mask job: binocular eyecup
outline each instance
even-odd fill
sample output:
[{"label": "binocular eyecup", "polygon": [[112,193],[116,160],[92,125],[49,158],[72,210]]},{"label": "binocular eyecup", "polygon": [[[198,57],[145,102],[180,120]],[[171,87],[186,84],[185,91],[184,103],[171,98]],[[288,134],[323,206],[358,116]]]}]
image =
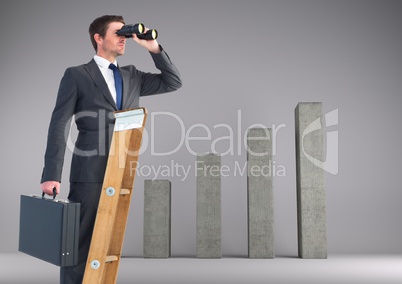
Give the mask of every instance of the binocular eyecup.
[{"label": "binocular eyecup", "polygon": [[151,40],[155,40],[158,36],[157,30],[153,29],[149,30],[145,33],[145,26],[141,23],[136,23],[138,24],[133,24],[125,25],[119,30],[115,33],[120,36],[124,36],[127,38],[132,38],[135,33],[139,39]]}]

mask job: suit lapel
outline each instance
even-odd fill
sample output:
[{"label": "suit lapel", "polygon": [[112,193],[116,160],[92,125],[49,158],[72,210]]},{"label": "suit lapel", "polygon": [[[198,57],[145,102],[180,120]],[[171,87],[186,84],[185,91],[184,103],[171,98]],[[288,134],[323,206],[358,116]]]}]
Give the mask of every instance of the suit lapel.
[{"label": "suit lapel", "polygon": [[120,69],[122,75],[123,83],[123,109],[127,108],[130,102],[128,101],[130,100],[128,91],[129,87],[130,77],[130,72],[127,70],[123,68]]},{"label": "suit lapel", "polygon": [[[94,59],[92,59],[89,63],[84,66],[87,71],[93,80],[95,84],[108,101],[114,108],[116,111],[117,109],[116,104],[110,92],[105,80],[96,63]],[[124,93],[123,95],[123,104],[124,102]],[[123,81],[124,83],[124,79],[123,77]]]}]

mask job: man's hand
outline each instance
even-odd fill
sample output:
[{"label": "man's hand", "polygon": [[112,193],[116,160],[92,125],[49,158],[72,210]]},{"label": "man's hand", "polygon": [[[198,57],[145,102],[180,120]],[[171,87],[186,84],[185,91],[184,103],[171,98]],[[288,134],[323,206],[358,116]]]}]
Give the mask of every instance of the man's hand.
[{"label": "man's hand", "polygon": [[41,184],[41,188],[44,193],[48,195],[53,196],[53,188],[56,188],[56,194],[59,194],[60,192],[60,182],[56,181],[46,181]]},{"label": "man's hand", "polygon": [[[160,47],[156,39],[155,40],[151,40],[139,39],[136,34],[133,34],[133,37],[132,37],[135,42],[144,47],[150,52],[155,53],[160,53],[161,51]],[[145,31],[144,33],[148,31],[149,29],[145,27]]]}]

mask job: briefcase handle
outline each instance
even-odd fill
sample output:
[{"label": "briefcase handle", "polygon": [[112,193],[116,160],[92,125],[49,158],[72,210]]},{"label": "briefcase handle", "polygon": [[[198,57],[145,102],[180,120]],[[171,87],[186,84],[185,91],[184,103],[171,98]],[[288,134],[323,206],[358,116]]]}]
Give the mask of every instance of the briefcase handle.
[{"label": "briefcase handle", "polygon": [[[57,195],[56,187],[54,187],[53,190],[53,200],[55,200]],[[42,198],[46,197],[45,196],[45,194],[43,191],[42,193]]]}]

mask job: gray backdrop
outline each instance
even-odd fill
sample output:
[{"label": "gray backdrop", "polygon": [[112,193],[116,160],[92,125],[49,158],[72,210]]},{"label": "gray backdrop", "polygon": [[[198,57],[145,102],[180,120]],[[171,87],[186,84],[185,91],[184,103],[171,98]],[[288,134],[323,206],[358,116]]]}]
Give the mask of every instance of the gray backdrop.
[{"label": "gray backdrop", "polygon": [[[128,23],[142,22],[160,31],[159,41],[179,68],[184,82],[183,88],[174,93],[142,99],[141,105],[147,107],[150,115],[147,126],[150,141],[154,139],[153,149],[159,153],[179,148],[174,154],[163,156],[152,155],[150,144],[140,158],[141,176],[137,176],[124,248],[124,255],[142,256],[143,208],[143,179],[155,178],[148,170],[160,166],[173,170],[172,164],[192,168],[187,178],[174,173],[156,178],[169,178],[172,184],[172,254],[176,256],[195,256],[195,156],[190,152],[225,152],[233,145],[235,152],[222,156],[222,165],[226,165],[232,173],[222,179],[223,256],[247,256],[246,177],[235,171],[236,165],[243,167],[247,154],[241,142],[247,128],[254,124],[282,127],[277,133],[276,166],[285,171],[285,176],[274,177],[276,255],[297,255],[294,125],[294,109],[298,102],[322,101],[325,113],[339,109],[339,123],[326,131],[339,131],[339,171],[337,175],[326,174],[328,234],[329,253],[402,253],[402,227],[399,222],[401,214],[400,165],[402,158],[400,129],[402,98],[402,56],[402,1],[282,1],[17,1],[1,2],[0,17],[1,52],[0,89],[2,134],[0,153],[1,184],[0,215],[1,232],[0,253],[17,251],[20,194],[40,193],[39,181],[42,170],[48,124],[61,77],[67,67],[88,62],[94,54],[87,31],[89,24],[95,17],[105,14],[122,14]],[[144,49],[130,41],[123,57],[119,58],[119,64],[134,64],[143,71],[156,71],[151,59]],[[65,198],[68,191],[69,164],[71,153],[68,149],[63,174],[61,198]],[[180,144],[182,135],[206,137],[208,130],[211,134],[211,139]],[[170,112],[176,115],[161,115],[157,112]],[[235,139],[227,138],[231,133]]]}]

